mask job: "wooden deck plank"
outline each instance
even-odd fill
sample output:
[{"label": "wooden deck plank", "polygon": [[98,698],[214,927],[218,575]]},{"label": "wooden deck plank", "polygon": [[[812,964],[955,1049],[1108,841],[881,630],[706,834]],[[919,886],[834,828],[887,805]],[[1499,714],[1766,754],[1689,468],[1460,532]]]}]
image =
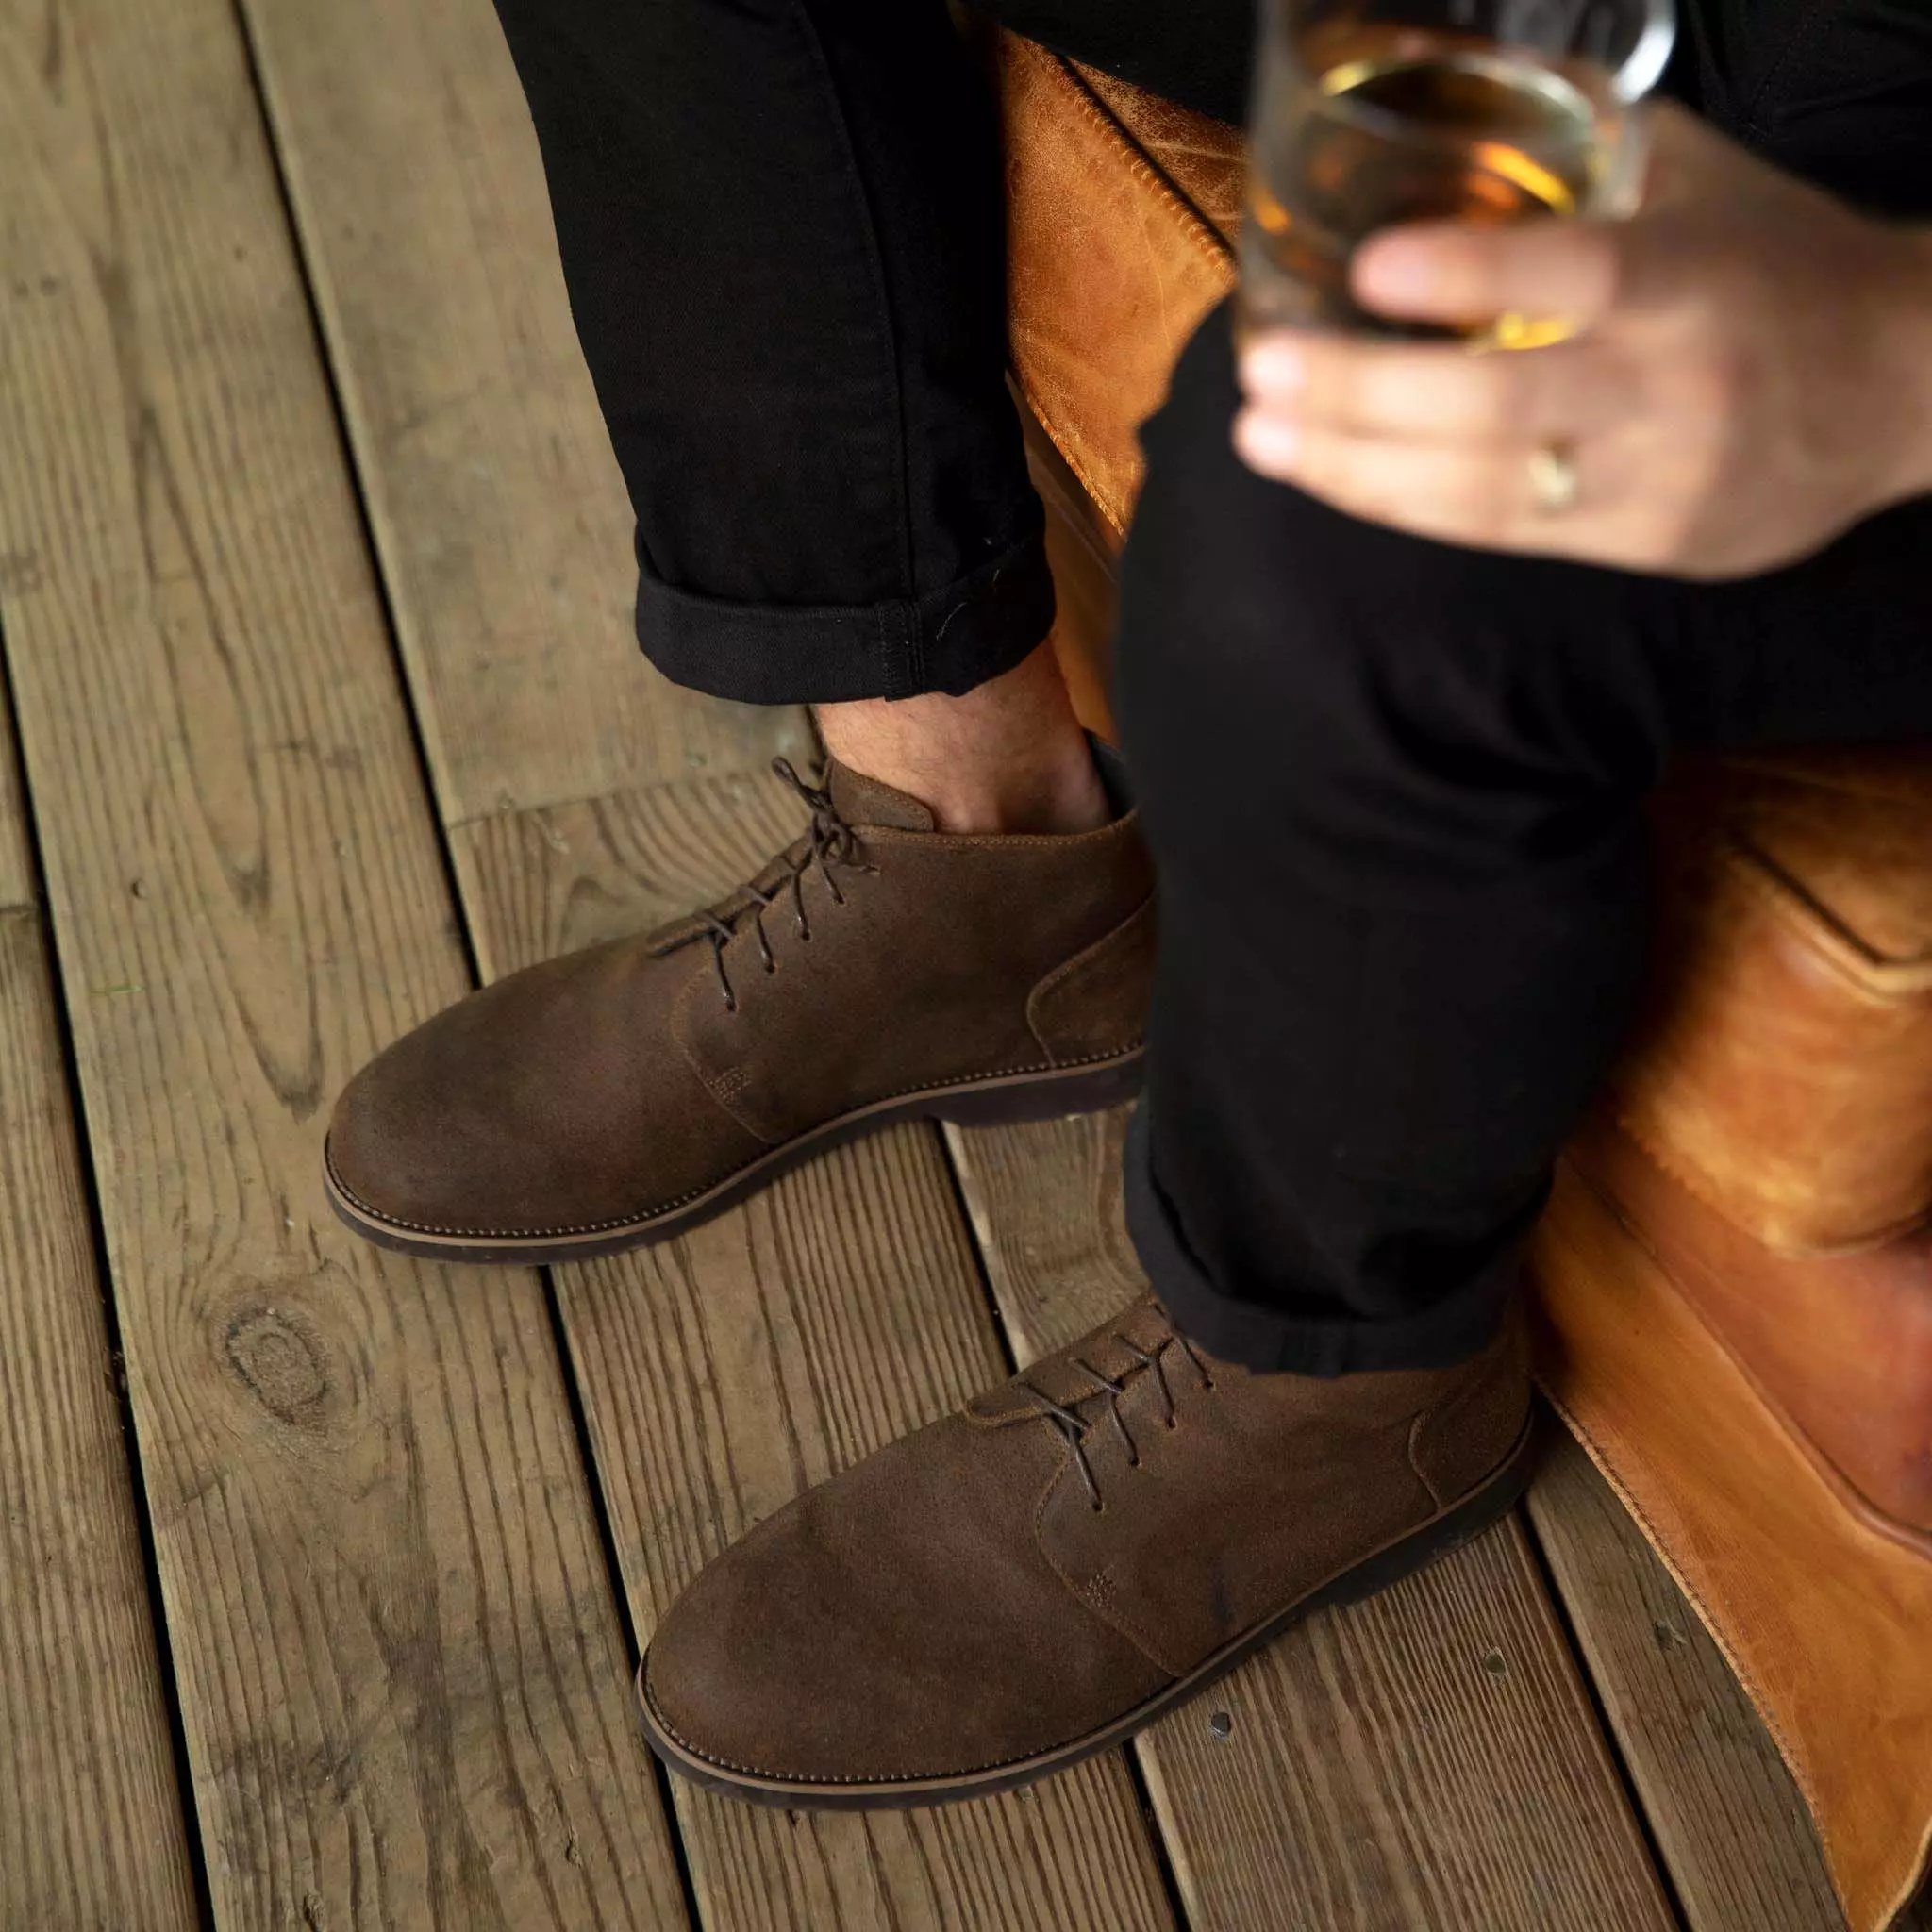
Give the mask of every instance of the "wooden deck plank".
[{"label": "wooden deck plank", "polygon": [[663,681],[640,668],[632,624],[632,519],[562,294],[547,195],[527,108],[486,0],[242,0],[328,337],[344,348],[336,370],[404,645],[418,685],[439,694],[423,717],[443,811],[451,821],[604,794],[649,776],[680,776],[809,750],[795,712],[747,713],[686,693],[665,703]]},{"label": "wooden deck plank", "polygon": [[[1161,1722],[1138,1745],[1193,1926],[1248,1932],[1296,1926],[1591,1927],[1667,1926],[1673,1918],[1518,1521],[1514,1520],[1371,1602],[1312,1618],[1240,1670],[1208,1698]],[[1118,1180],[1124,1112],[997,1130],[945,1130],[1014,1352],[1023,1361],[1061,1344],[1126,1303],[1144,1285],[1120,1218]],[[1224,1740],[1209,1726],[1217,1710],[1231,1721]]]},{"label": "wooden deck plank", "polygon": [[[761,772],[774,750],[809,750],[802,713],[742,710],[675,692],[640,663],[628,640],[628,520],[569,329],[533,145],[507,58],[487,10],[467,0],[397,11],[371,1],[246,0],[339,373],[475,938],[487,974],[716,896],[797,827],[796,808]],[[793,1491],[998,1376],[1000,1357],[945,1166],[932,1135],[908,1132],[834,1158],[663,1255],[558,1272],[559,1296],[641,1636],[696,1563]],[[700,1907],[714,1925],[1151,1927],[1170,1923],[1152,1843],[1118,1758],[1044,1793],[925,1817],[789,1821],[678,1789]]]},{"label": "wooden deck plank", "polygon": [[1580,1446],[1559,1431],[1529,1497],[1531,1518],[1693,1932],[1726,1932],[1746,1924],[1762,1932],[1840,1932],[1843,1923],[1806,1807],[1761,1721],[1690,1604]]},{"label": "wooden deck plank", "polygon": [[375,1046],[461,991],[465,978],[433,829],[243,48],[225,0],[82,0],[0,14],[0,175],[8,184],[9,334],[0,364],[0,524],[34,585],[8,597],[6,636],[91,1137],[214,1910],[229,1926],[525,1928],[682,1921],[681,1895],[653,1774],[626,1706],[627,1657],[541,1284],[526,1273],[454,1277],[378,1257],[331,1224],[320,1191],[319,1134],[327,1096]]},{"label": "wooden deck plank", "polygon": [[[129,1469],[41,918],[35,906],[10,734],[0,716],[0,1925],[29,1927],[191,1927],[197,1920],[192,1862]],[[12,266],[0,241],[0,337],[6,332]],[[0,514],[0,553],[12,554],[10,526]],[[0,574],[0,626],[5,626],[10,587]]]}]

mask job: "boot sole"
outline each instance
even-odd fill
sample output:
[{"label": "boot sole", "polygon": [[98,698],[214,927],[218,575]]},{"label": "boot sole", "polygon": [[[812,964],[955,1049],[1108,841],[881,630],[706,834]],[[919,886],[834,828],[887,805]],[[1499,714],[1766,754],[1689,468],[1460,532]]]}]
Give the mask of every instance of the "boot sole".
[{"label": "boot sole", "polygon": [[1135,1097],[1141,1090],[1144,1054],[1138,1050],[1099,1063],[930,1089],[856,1109],[780,1145],[690,1201],[628,1224],[575,1234],[479,1236],[436,1232],[388,1220],[347,1190],[325,1155],[325,1193],[333,1211],[350,1229],[378,1247],[430,1260],[484,1264],[546,1265],[591,1258],[665,1241],[718,1214],[813,1156],[903,1120],[925,1118],[969,1125],[1015,1124],[1101,1110]]},{"label": "boot sole", "polygon": [[1513,1449],[1485,1482],[1430,1522],[1394,1541],[1244,1633],[1165,1690],[1097,1730],[1044,1753],[968,1774],[918,1781],[855,1783],[794,1782],[737,1771],[696,1755],[677,1739],[655,1709],[646,1684],[648,1652],[637,1674],[636,1690],[649,1747],[670,1769],[701,1787],[747,1802],[774,1807],[833,1810],[904,1809],[974,1799],[1011,1790],[1115,1747],[1206,1690],[1283,1632],[1318,1610],[1373,1595],[1475,1539],[1510,1510],[1527,1485],[1535,1461],[1534,1411]]}]

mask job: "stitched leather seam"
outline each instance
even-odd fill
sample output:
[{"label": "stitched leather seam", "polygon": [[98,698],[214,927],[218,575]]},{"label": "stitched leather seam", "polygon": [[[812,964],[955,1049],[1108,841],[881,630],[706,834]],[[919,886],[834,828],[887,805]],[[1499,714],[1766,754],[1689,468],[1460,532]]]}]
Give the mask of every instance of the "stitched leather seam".
[{"label": "stitched leather seam", "polygon": [[1017,371],[1021,387],[1028,406],[1082,487],[1118,536],[1124,538],[1127,523],[1124,511],[1112,501],[1110,492],[1106,491],[1096,482],[1074,449],[1074,434],[1058,425],[1053,416],[1041,401],[1024,370]]},{"label": "stitched leather seam", "polygon": [[[1082,78],[1075,64],[1048,51],[1025,44],[1024,57],[1039,70],[1054,75],[1109,151],[1124,160],[1131,175],[1170,210],[1197,253],[1224,280],[1232,255],[1226,242],[1163,173]],[[1071,439],[1042,406],[1024,369],[1019,371],[1021,386],[1029,405],[1076,476],[1117,534],[1124,534],[1127,522],[1125,505],[1096,486],[1089,467],[1074,453]]]},{"label": "stitched leather seam", "polygon": [[1066,75],[1080,108],[1114,150],[1125,158],[1133,175],[1181,218],[1181,225],[1204,259],[1224,274],[1232,262],[1232,252],[1227,243],[1149,158],[1143,148],[1097,97],[1080,75],[1077,67],[1061,56],[1049,56]]},{"label": "stitched leather seam", "polygon": [[[749,1105],[735,1105],[749,1083],[749,1075],[741,1066],[716,1076],[703,1062],[690,1035],[690,1008],[704,975],[694,970],[675,999],[669,1020],[668,1032],[686,1062],[720,1109],[739,1126],[770,1148],[782,1144],[787,1138],[781,1131],[767,1130],[753,1115]],[[724,1086],[734,1072],[745,1074],[734,1088]]]},{"label": "stitched leather seam", "polygon": [[1036,1504],[1031,1525],[1036,1548],[1071,1595],[1139,1651],[1147,1660],[1175,1679],[1187,1674],[1185,1668],[1176,1669],[1142,1633],[1116,1599],[1108,1609],[1093,1602],[1082,1587],[1077,1586],[1048,1546],[1043,1528],[1043,1517],[1053,1493],[1069,1468],[1069,1457],[1063,1448],[1061,1461],[1042,1490]]},{"label": "stitched leather seam", "polygon": [[[488,1228],[427,1224],[395,1217],[355,1193],[325,1153],[328,1174],[342,1198],[388,1226],[425,1234],[479,1239],[524,1241],[590,1234],[641,1225],[723,1187],[767,1157],[762,1156],[691,1191],[640,1212],[593,1222],[533,1228]],[[1142,1049],[1143,1041],[1138,1037],[1124,1047],[1053,1065],[1024,1067],[956,1076],[944,1081],[908,1088],[880,1097],[868,1108],[921,1093],[937,1093],[983,1081],[1060,1073],[1129,1058]],[[791,1141],[836,1124],[828,1122],[790,1138]]]},{"label": "stitched leather seam", "polygon": [[1079,970],[1103,955],[1104,950],[1121,939],[1136,922],[1148,915],[1156,896],[1152,891],[1124,919],[1094,941],[1055,968],[1034,986],[1027,997],[1025,1012],[1029,1029],[1052,1064],[1060,1064],[1047,1041],[1041,1036],[1035,1016],[1036,1006],[1045,1002]]},{"label": "stitched leather seam", "polygon": [[942,857],[949,853],[991,851],[1064,852],[1080,843],[1097,845],[1126,841],[1126,836],[1139,823],[1139,807],[1134,807],[1104,824],[1081,832],[940,833],[893,825],[858,824],[856,828],[869,846],[908,846],[915,851],[939,851]]}]

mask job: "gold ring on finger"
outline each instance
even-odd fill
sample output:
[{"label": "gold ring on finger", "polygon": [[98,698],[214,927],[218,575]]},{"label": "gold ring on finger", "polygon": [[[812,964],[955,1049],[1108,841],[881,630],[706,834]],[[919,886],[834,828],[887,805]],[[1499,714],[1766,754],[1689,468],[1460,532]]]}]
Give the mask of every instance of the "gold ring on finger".
[{"label": "gold ring on finger", "polygon": [[1574,508],[1579,493],[1580,480],[1575,447],[1568,439],[1549,439],[1538,444],[1529,454],[1527,464],[1531,499],[1537,513],[1547,516],[1559,515]]}]

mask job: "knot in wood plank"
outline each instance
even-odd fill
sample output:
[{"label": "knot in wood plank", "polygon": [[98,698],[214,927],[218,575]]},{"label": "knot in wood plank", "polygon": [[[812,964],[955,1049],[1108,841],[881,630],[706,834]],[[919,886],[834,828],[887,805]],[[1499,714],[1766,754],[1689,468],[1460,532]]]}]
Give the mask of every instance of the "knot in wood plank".
[{"label": "knot in wood plank", "polygon": [[309,1332],[295,1311],[258,1302],[235,1312],[225,1334],[225,1352],[237,1375],[261,1405],[279,1420],[293,1426],[313,1427],[321,1424],[330,1402],[331,1381],[326,1353],[319,1339]]}]

